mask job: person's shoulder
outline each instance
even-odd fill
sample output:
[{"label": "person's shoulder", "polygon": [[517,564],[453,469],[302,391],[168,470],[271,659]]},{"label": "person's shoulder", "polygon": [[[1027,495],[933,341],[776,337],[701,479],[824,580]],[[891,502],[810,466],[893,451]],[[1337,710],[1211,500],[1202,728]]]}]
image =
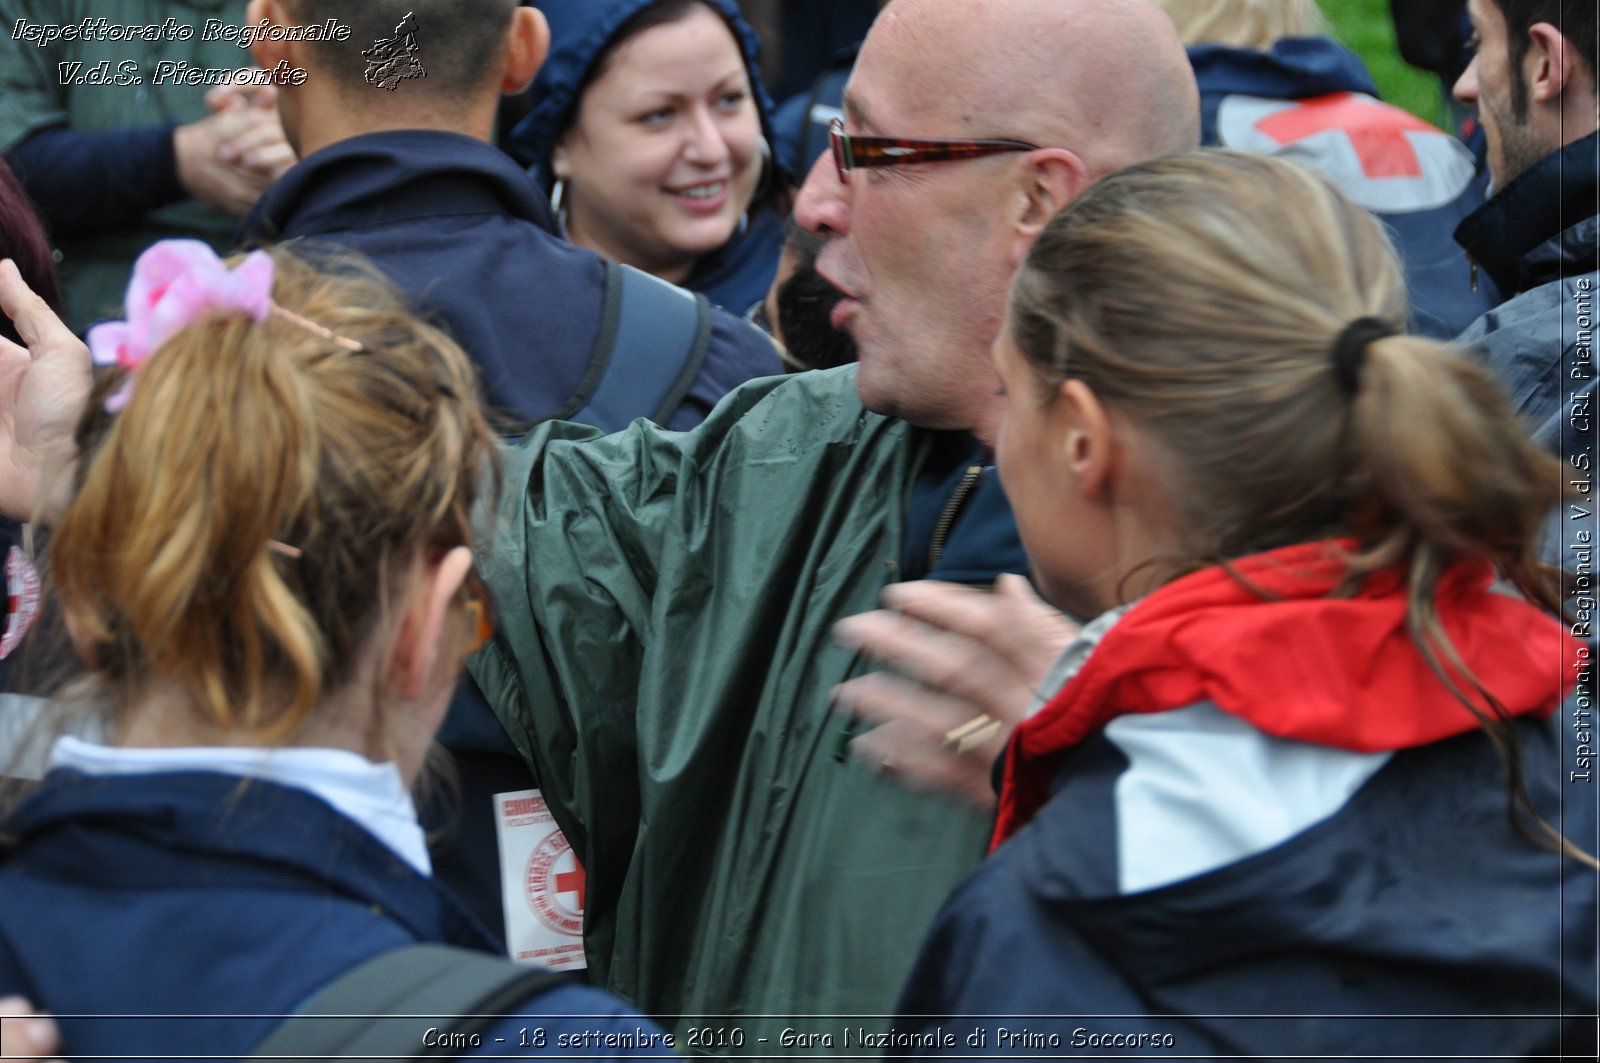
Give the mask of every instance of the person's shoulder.
[{"label": "person's shoulder", "polygon": [[705,296],[714,304],[740,314],[764,300],[775,276],[786,233],[784,216],[768,203],[755,207],[747,215],[745,227],[717,251],[703,259],[684,286]]},{"label": "person's shoulder", "polygon": [[861,403],[856,390],[856,366],[852,364],[834,369],[762,377],[748,382],[731,392],[725,403],[731,411],[749,412],[760,406],[767,417],[776,416],[779,424],[809,425],[818,439],[832,434],[835,427],[854,433],[858,424],[871,423],[904,427],[904,423],[868,411]]},{"label": "person's shoulder", "polygon": [[772,338],[752,324],[719,307],[710,308],[711,328],[703,371],[724,381],[726,390],[753,378],[771,376],[783,372],[777,348]]},{"label": "person's shoulder", "polygon": [[1516,293],[1480,316],[1456,338],[1457,345],[1480,348],[1492,352],[1534,344],[1551,358],[1560,353],[1563,345],[1558,342],[1565,335],[1567,347],[1575,342],[1574,333],[1563,324],[1578,315],[1585,303],[1592,310],[1596,290],[1600,285],[1600,270],[1555,278]]},{"label": "person's shoulder", "polygon": [[670,1055],[676,1046],[674,1037],[615,995],[594,987],[568,982],[541,991],[515,1009],[520,1013],[485,1031],[464,1056],[504,1058],[510,1048],[520,1054],[558,1057],[613,1058],[641,1056],[660,1057]]}]

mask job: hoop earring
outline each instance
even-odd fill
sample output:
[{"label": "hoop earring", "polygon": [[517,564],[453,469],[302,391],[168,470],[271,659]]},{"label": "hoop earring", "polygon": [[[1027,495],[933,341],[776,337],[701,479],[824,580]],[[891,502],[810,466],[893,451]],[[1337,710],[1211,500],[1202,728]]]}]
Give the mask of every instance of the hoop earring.
[{"label": "hoop earring", "polygon": [[566,215],[564,207],[564,197],[566,185],[564,178],[557,178],[552,187],[549,198],[550,206],[557,220],[564,228],[566,224]]}]

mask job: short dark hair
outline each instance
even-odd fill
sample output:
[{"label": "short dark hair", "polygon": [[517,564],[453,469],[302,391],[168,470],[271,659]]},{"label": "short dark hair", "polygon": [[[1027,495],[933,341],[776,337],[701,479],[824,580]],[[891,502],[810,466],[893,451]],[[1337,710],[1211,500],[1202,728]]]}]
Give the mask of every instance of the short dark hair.
[{"label": "short dark hair", "polygon": [[347,40],[308,43],[318,61],[318,73],[332,77],[347,89],[372,89],[364,80],[368,61],[362,53],[379,40],[394,37],[398,25],[410,14],[417,27],[418,61],[427,74],[406,84],[435,97],[455,101],[481,90],[507,47],[507,30],[519,0],[429,0],[425,5],[413,0],[285,0],[288,11],[299,24],[319,23],[331,17],[352,30]]},{"label": "short dark hair", "polygon": [[1526,120],[1529,108],[1528,88],[1519,73],[1531,43],[1529,31],[1535,23],[1546,22],[1556,26],[1581,59],[1592,80],[1600,68],[1600,17],[1595,0],[1495,0],[1502,13],[1507,29],[1508,56],[1511,66],[1511,104],[1513,116],[1519,121]]}]

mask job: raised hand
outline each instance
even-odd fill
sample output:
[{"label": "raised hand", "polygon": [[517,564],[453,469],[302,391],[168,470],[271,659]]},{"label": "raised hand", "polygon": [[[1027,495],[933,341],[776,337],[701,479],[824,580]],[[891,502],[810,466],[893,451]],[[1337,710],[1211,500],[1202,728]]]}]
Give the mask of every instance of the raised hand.
[{"label": "raised hand", "polygon": [[0,337],[0,512],[20,520],[49,519],[63,511],[70,496],[70,469],[76,453],[72,437],[92,385],[88,350],[40,297],[26,285],[13,261],[0,261],[0,310],[10,318],[25,347]]},{"label": "raised hand", "polygon": [[853,679],[834,688],[835,706],[877,725],[851,742],[853,755],[914,788],[946,792],[985,808],[995,804],[990,772],[1013,728],[1023,717],[1050,668],[1080,628],[1078,624],[1040,599],[1021,576],[1001,575],[994,592],[929,580],[891,586],[882,593],[885,609],[845,619],[834,627],[835,639],[892,669]]},{"label": "raised hand", "polygon": [[269,86],[245,88],[226,86],[212,89],[206,100],[214,112],[205,118],[178,127],[173,133],[179,180],[192,197],[235,216],[244,216],[268,187],[297,160],[281,125],[275,90]]}]

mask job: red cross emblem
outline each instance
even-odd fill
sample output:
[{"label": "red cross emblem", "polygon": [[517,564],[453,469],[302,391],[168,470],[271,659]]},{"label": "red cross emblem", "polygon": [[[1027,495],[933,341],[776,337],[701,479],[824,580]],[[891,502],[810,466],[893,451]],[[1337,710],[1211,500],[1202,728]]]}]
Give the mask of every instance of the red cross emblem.
[{"label": "red cross emblem", "polygon": [[1343,131],[1349,136],[1366,177],[1421,177],[1423,172],[1421,161],[1405,133],[1410,132],[1436,132],[1434,127],[1402,110],[1352,93],[1337,93],[1302,101],[1296,106],[1277,112],[1255,123],[1257,130],[1281,144],[1289,144],[1329,130]]},{"label": "red cross emblem", "polygon": [[555,889],[557,894],[577,893],[577,909],[580,913],[585,909],[586,886],[586,875],[581,864],[577,864],[573,871],[557,873],[554,877]]},{"label": "red cross emblem", "polygon": [[12,546],[6,555],[4,569],[9,591],[3,633],[0,633],[0,659],[8,657],[28,631],[39,614],[42,600],[42,584],[33,565],[17,546]]}]

